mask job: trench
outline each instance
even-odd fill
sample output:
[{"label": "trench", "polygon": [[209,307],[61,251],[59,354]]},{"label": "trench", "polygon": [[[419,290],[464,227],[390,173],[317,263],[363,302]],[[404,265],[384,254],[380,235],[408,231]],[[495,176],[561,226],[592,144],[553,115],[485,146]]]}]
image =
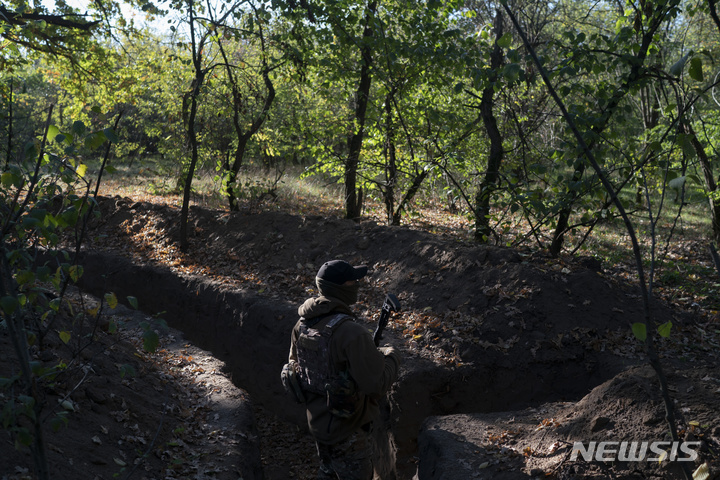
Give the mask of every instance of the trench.
[{"label": "trench", "polygon": [[[85,268],[79,287],[97,296],[113,291],[119,299],[136,296],[142,311],[150,315],[158,314],[172,327],[182,331],[185,337],[199,347],[209,351],[225,363],[234,384],[248,392],[253,401],[282,420],[296,424],[304,424],[305,416],[302,406],[295,404],[286,396],[279,379],[279,372],[286,361],[291,331],[296,321],[296,305],[280,298],[267,298],[248,290],[231,290],[200,277],[178,276],[166,268],[134,264],[123,257],[99,253],[84,253],[80,261]],[[460,413],[481,413],[517,410],[550,401],[579,399],[591,389],[617,373],[618,368],[599,364],[591,372],[583,362],[561,361],[537,371],[518,369],[512,359],[452,369],[438,365],[424,358],[403,352],[404,362],[401,376],[383,405],[381,427],[376,429],[376,440],[381,447],[385,462],[380,468],[384,479],[411,480],[417,467],[418,434],[423,421],[430,416]]]}]

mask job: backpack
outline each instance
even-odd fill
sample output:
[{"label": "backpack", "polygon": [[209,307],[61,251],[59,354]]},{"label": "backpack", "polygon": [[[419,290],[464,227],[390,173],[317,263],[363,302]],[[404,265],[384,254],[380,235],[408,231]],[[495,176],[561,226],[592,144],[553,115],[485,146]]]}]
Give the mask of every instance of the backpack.
[{"label": "backpack", "polygon": [[309,320],[302,320],[299,330],[299,336],[296,343],[297,357],[296,374],[303,391],[325,396],[331,413],[337,416],[346,418],[352,416],[355,412],[359,401],[357,386],[347,370],[336,372],[330,357],[330,341],[335,330],[343,323],[353,318],[345,314],[334,314],[321,330],[312,327],[324,317]]}]

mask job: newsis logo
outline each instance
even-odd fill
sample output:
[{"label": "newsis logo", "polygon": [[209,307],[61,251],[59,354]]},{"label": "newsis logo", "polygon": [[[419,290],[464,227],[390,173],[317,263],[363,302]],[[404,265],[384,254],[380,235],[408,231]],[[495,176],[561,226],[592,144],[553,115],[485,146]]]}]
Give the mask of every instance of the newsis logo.
[{"label": "newsis logo", "polygon": [[702,442],[681,442],[659,441],[650,442],[628,441],[616,442],[610,441],[597,442],[593,441],[586,444],[582,442],[574,442],[570,460],[575,461],[580,456],[586,461],[597,461],[601,462],[614,461],[630,462],[653,461],[660,462],[664,460],[689,462],[694,461],[698,458],[697,450]]}]

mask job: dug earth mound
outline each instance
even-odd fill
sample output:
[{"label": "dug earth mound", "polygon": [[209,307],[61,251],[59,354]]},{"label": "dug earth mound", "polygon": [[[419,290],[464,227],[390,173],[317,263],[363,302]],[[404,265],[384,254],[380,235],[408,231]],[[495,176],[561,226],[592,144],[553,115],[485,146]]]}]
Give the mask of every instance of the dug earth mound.
[{"label": "dug earth mound", "polygon": [[[574,442],[609,441],[665,441],[667,432],[657,379],[646,363],[641,343],[632,336],[630,324],[642,320],[642,304],[637,289],[608,275],[594,258],[555,259],[531,252],[471,244],[417,230],[331,218],[273,213],[250,215],[191,208],[189,248],[184,254],[175,249],[180,211],[171,207],[108,197],[101,202],[102,219],[91,228],[81,262],[85,268],[80,287],[97,296],[113,291],[120,300],[133,295],[145,313],[160,316],[194,343],[224,362],[234,384],[248,393],[251,400],[306,436],[303,409],[284,394],[279,378],[299,304],[314,293],[314,274],[325,260],[336,258],[370,266],[370,274],[356,310],[372,329],[387,291],[398,295],[404,310],[393,315],[384,339],[402,351],[404,360],[401,376],[384,405],[381,445],[387,460],[381,467],[383,479],[562,478],[683,478],[677,463],[662,461],[620,462],[600,457],[588,459],[572,455]],[[712,472],[717,470],[720,430],[719,325],[714,317],[684,312],[658,303],[651,305],[656,323],[673,322],[673,334],[658,345],[669,379],[682,439],[697,442],[697,456],[686,464],[693,471],[706,462]],[[275,464],[271,470],[266,464],[265,478],[306,478],[296,469]]]}]

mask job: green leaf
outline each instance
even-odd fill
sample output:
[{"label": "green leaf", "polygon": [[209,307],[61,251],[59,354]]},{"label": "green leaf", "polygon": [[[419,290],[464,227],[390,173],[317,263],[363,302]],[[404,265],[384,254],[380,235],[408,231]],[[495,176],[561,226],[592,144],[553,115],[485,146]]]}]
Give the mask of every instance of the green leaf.
[{"label": "green leaf", "polygon": [[641,341],[645,341],[647,337],[647,332],[645,323],[641,323],[637,322],[639,323],[633,323],[632,328],[633,333],[636,338]]},{"label": "green leaf", "polygon": [[696,154],[696,151],[693,145],[692,141],[694,137],[693,135],[683,134],[678,134],[676,138],[677,142],[682,148],[684,154],[690,158],[694,158]]},{"label": "green leaf", "polygon": [[24,286],[33,283],[35,280],[35,273],[30,270],[18,270],[16,274],[16,283],[21,286]]},{"label": "green leaf", "polygon": [[130,365],[128,364],[124,364],[119,367],[120,373],[120,377],[123,378],[127,375],[131,377],[134,377],[136,373],[134,368]]},{"label": "green leaf", "polygon": [[16,297],[11,296],[8,296],[0,298],[0,307],[6,316],[12,315],[18,307],[19,303]]},{"label": "green leaf", "polygon": [[0,391],[7,389],[10,386],[16,381],[16,378],[12,378],[0,377]]},{"label": "green leaf", "polygon": [[37,146],[35,142],[31,140],[32,141],[28,141],[25,145],[25,152],[26,158],[35,158],[38,154],[38,150]]},{"label": "green leaf", "polygon": [[62,138],[58,139],[57,137],[62,135],[59,129],[56,125],[49,125],[48,130],[47,137],[51,140],[58,141],[56,142],[61,143],[64,139],[64,135]]},{"label": "green leaf", "polygon": [[516,82],[519,77],[520,71],[521,73],[521,68],[519,64],[514,63],[510,64],[506,64],[503,70],[503,75],[507,78],[509,82]]},{"label": "green leaf", "polygon": [[658,327],[658,332],[661,337],[668,338],[671,333],[672,323],[673,322],[669,321]]},{"label": "green leaf", "polygon": [[676,63],[671,66],[670,70],[670,74],[676,77],[680,76],[686,64],[688,59],[692,52],[689,52],[684,56],[677,61]]},{"label": "green leaf", "polygon": [[138,305],[138,301],[136,297],[132,296],[127,296],[127,300],[131,307],[137,310],[139,308]]},{"label": "green leaf", "polygon": [[512,42],[512,37],[510,33],[505,33],[501,38],[497,40],[497,45],[501,48],[509,48]]},{"label": "green leaf", "polygon": [[35,218],[29,216],[25,216],[23,219],[22,224],[23,228],[30,229],[38,228],[42,226],[43,222]]},{"label": "green leaf", "polygon": [[90,135],[85,138],[85,145],[87,149],[93,150],[97,149],[102,146],[106,139],[104,134],[101,132],[97,132]]},{"label": "green leaf", "polygon": [[27,428],[20,428],[16,433],[16,447],[18,444],[26,447],[31,445],[33,442],[33,437]]},{"label": "green leaf", "polygon": [[50,301],[48,305],[53,311],[58,312],[59,312],[60,307],[61,303],[61,299],[59,298],[55,298]]},{"label": "green leaf", "polygon": [[9,172],[5,172],[1,174],[0,181],[3,187],[7,188],[13,185],[14,181],[14,175]]},{"label": "green leaf", "polygon": [[68,424],[68,420],[66,417],[66,412],[61,412],[50,420],[50,425],[53,432],[56,433],[62,428]]},{"label": "green leaf", "polygon": [[33,374],[37,376],[40,376],[44,374],[47,370],[44,366],[43,362],[39,360],[34,360],[29,362],[29,365]]},{"label": "green leaf", "polygon": [[71,336],[70,332],[66,331],[62,331],[58,333],[61,340],[63,343],[68,344],[71,338]]},{"label": "green leaf", "polygon": [[112,292],[111,292],[104,295],[104,298],[110,309],[115,309],[118,305],[118,301],[116,295]]},{"label": "green leaf", "polygon": [[34,397],[28,395],[24,395],[20,394],[22,395],[18,395],[18,399],[26,408],[26,410],[31,410],[35,407],[36,401]]},{"label": "green leaf", "polygon": [[701,83],[704,79],[702,65],[702,61],[700,57],[693,57],[690,62],[690,66],[688,72],[691,78]]},{"label": "green leaf", "polygon": [[113,143],[118,143],[119,139],[115,132],[112,128],[107,128],[103,130],[103,132],[105,136],[109,141]]},{"label": "green leaf", "polygon": [[79,135],[84,133],[86,129],[86,128],[85,124],[81,121],[75,121],[72,126],[72,130],[74,133]]},{"label": "green leaf", "polygon": [[51,271],[49,267],[47,266],[41,266],[36,269],[36,276],[39,280],[43,282],[48,281]]},{"label": "green leaf", "polygon": [[144,332],[143,337],[143,349],[150,353],[154,353],[157,349],[159,345],[159,335],[154,331],[149,329]]}]

